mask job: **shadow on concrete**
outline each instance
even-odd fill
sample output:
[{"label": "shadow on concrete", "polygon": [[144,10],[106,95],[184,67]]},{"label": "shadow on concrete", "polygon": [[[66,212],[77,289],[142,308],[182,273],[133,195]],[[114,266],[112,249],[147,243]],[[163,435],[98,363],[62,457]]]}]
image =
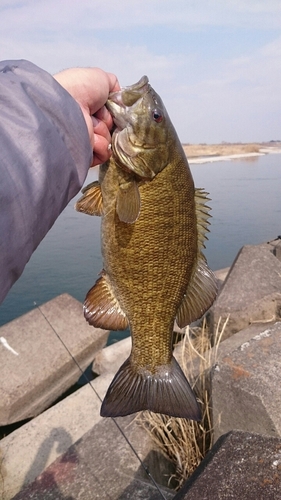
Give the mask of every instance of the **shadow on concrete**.
[{"label": "shadow on concrete", "polygon": [[170,500],[174,497],[175,493],[171,486],[175,486],[174,482],[170,480],[175,472],[175,465],[167,459],[166,461],[161,452],[152,449],[146,456],[143,462],[145,466],[158,486],[162,494],[158,491],[152,480],[149,477],[142,466],[139,467],[132,480],[120,495],[119,495],[117,500],[141,500],[145,499],[154,500],[161,500],[164,498]]},{"label": "shadow on concrete", "polygon": [[35,458],[30,468],[25,477],[23,484],[24,485],[31,482],[45,470],[50,454],[55,444],[57,444],[56,449],[57,454],[60,455],[66,451],[72,444],[72,439],[69,433],[62,427],[58,427],[51,430],[50,435],[43,441],[38,450]]},{"label": "shadow on concrete", "polygon": [[[13,500],[24,500],[31,498],[34,500],[57,500],[76,500],[71,496],[65,496],[62,492],[66,484],[68,485],[75,481],[76,475],[76,471],[79,461],[78,456],[72,444],[72,440],[70,435],[63,427],[53,428],[48,437],[43,441],[38,450],[35,458],[25,477],[22,489],[17,495],[13,497]],[[55,444],[57,454],[65,453],[54,462],[44,471],[51,452]],[[69,450],[64,453],[67,448]]]},{"label": "shadow on concrete", "polygon": [[175,493],[173,490],[168,490],[162,486],[158,485],[160,490],[159,492],[154,485],[150,483],[143,481],[139,481],[133,478],[133,480],[118,497],[116,500],[132,500],[130,499],[139,500],[147,499],[152,500],[173,500]]},{"label": "shadow on concrete", "polygon": [[[161,451],[153,449],[146,455],[143,461],[144,465],[151,475],[154,480],[159,486],[172,491],[176,488],[177,482],[173,479],[176,471],[176,467],[174,463],[170,460],[164,457]],[[153,484],[148,475],[142,466],[140,466],[135,475],[136,479],[148,482],[148,483]]]}]

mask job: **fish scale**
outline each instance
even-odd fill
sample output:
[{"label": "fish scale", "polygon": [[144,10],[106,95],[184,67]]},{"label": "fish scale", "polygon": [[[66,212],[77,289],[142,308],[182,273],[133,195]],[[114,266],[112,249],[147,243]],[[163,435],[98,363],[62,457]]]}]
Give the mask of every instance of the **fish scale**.
[{"label": "fish scale", "polygon": [[[110,238],[110,247],[105,245],[103,252],[104,262],[104,268],[110,277],[121,307],[125,312],[130,311],[130,326],[134,344],[139,352],[140,361],[144,367],[146,363],[151,364],[151,355],[144,359],[146,341],[147,337],[144,333],[144,324],[148,326],[148,330],[154,322],[153,341],[158,345],[168,345],[170,359],[172,354],[171,349],[171,334],[169,326],[176,315],[177,310],[188,283],[191,270],[187,272],[189,262],[193,263],[196,253],[196,232],[193,236],[194,243],[187,241],[187,235],[184,229],[188,223],[189,212],[183,209],[183,215],[171,224],[167,215],[175,213],[168,180],[170,175],[174,178],[176,170],[178,182],[178,187],[185,186],[178,194],[182,197],[179,205],[188,203],[187,174],[186,165],[179,164],[170,165],[159,174],[153,181],[145,183],[140,187],[141,203],[142,208],[138,219],[132,226],[118,221],[115,226],[115,236],[112,235],[112,222],[110,215],[104,218],[102,224],[102,239],[107,242]],[[103,180],[102,191],[107,189],[107,183],[111,186],[115,170],[109,168]],[[156,199],[154,193],[159,183],[162,188]],[[119,255],[118,261],[112,265],[112,255]],[[120,246],[119,241],[128,240],[126,247]],[[124,283],[129,279],[129,286],[124,289]],[[177,248],[181,249],[181,254],[179,259]],[[193,246],[193,256],[188,248]],[[165,335],[157,333],[166,329]],[[158,364],[159,360],[155,358],[154,365]],[[154,323],[157,316],[159,325]],[[142,335],[138,335],[138,331],[142,331]],[[152,305],[149,309],[146,304]],[[126,237],[129,232],[130,238]]]}]

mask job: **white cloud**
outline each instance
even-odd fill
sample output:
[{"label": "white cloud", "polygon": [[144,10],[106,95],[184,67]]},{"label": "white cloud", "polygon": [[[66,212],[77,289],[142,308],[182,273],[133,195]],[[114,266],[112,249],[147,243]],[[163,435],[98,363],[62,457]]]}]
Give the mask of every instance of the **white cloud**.
[{"label": "white cloud", "polygon": [[[143,0],[120,0],[116,2],[106,2],[102,0],[82,0],[78,2],[62,0],[36,0],[10,1],[0,5],[1,31],[0,36],[1,58],[26,58],[51,72],[73,66],[98,66],[117,74],[122,85],[128,85],[136,81],[144,74],[148,75],[152,84],[164,100],[181,138],[185,142],[214,142],[224,140],[265,140],[277,136],[281,127],[278,121],[281,114],[280,92],[281,84],[281,38],[274,37],[274,28],[281,26],[281,0],[227,0],[213,0],[198,2],[152,0],[144,5]],[[238,44],[234,56],[230,56],[227,50],[222,51],[215,29],[228,30],[232,33],[231,43],[235,44],[235,29],[247,31],[247,26],[255,36],[253,43],[248,45],[245,35],[245,47]],[[201,41],[201,35],[208,33],[215,45],[212,54],[208,50],[207,41]],[[174,36],[179,33],[184,34],[184,43],[179,45]],[[261,32],[268,32],[263,47],[259,38]],[[155,39],[155,30],[160,39]],[[127,40],[124,31],[129,34]]]},{"label": "white cloud", "polygon": [[107,2],[103,0],[81,0],[77,2],[65,0],[27,0],[25,1],[10,1],[0,6],[1,20],[1,30],[6,30],[16,35],[19,29],[20,34],[31,32],[35,29],[40,29],[52,32],[59,30],[62,35],[65,31],[75,33],[79,31],[91,30],[94,32],[101,29],[105,30],[126,28],[136,26],[151,26],[162,25],[175,26],[179,29],[197,29],[201,27],[227,25],[237,26],[250,25],[265,29],[281,26],[281,19],[279,15],[281,11],[281,4],[279,0],[246,0],[227,0],[203,0],[199,2],[186,2],[186,0],[176,0],[171,4],[170,0],[152,0],[144,5],[143,0],[120,0],[116,2]]},{"label": "white cloud", "polygon": [[263,141],[281,138],[281,59],[279,55],[281,51],[281,37],[252,53],[251,56],[225,61],[217,71],[216,77],[209,78],[207,73],[200,81],[190,84],[181,82],[174,90],[174,98],[171,94],[167,104],[171,117],[175,124],[181,139],[185,142],[219,142],[223,140],[230,141]]}]

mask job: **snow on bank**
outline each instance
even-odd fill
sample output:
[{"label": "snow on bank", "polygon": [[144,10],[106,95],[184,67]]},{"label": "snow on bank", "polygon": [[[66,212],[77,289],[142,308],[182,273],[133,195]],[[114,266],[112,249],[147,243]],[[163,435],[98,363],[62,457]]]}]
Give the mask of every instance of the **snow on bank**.
[{"label": "snow on bank", "polygon": [[258,151],[260,152],[244,153],[237,154],[222,156],[203,156],[201,157],[188,159],[189,164],[197,164],[210,163],[220,161],[225,161],[252,157],[263,156],[266,154],[279,154],[281,153],[281,149],[279,148],[273,148],[267,147],[269,148],[263,148]]}]

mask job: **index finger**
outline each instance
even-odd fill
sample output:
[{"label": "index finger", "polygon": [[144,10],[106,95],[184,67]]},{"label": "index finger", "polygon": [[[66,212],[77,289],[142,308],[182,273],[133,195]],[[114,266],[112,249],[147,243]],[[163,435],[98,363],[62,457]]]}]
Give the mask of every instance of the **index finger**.
[{"label": "index finger", "polygon": [[94,116],[100,120],[105,123],[108,129],[111,130],[111,129],[113,125],[113,120],[111,115],[107,108],[104,106],[98,110],[94,115]]},{"label": "index finger", "polygon": [[119,82],[116,76],[117,75],[115,75],[111,73],[107,73],[109,77],[109,83],[110,81],[109,89],[109,93],[117,91],[121,89]]}]

